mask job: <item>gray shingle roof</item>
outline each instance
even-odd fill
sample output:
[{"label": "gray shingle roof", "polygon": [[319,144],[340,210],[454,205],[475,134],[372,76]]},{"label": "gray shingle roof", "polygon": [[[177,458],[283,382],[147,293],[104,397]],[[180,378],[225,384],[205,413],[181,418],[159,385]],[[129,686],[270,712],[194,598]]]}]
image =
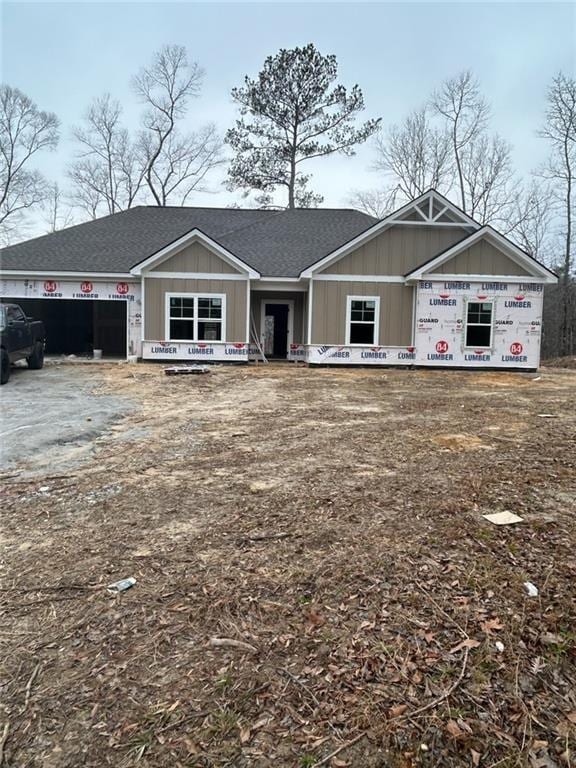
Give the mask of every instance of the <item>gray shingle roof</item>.
[{"label": "gray shingle roof", "polygon": [[296,277],[305,268],[374,224],[377,220],[359,211],[347,209],[300,209],[289,211],[274,211],[208,208],[154,207],[141,206],[4,248],[0,256],[2,269],[36,272],[111,272],[126,273],[134,266],[197,227],[266,277]]}]

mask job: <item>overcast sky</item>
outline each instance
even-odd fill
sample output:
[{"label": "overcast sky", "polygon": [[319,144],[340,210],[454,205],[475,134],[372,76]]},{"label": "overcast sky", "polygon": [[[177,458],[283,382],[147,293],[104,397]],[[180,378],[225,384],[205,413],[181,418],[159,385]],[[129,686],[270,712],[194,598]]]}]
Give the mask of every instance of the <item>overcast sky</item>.
[{"label": "overcast sky", "polygon": [[[256,75],[265,57],[281,48],[313,43],[324,53],[337,54],[341,82],[349,86],[358,83],[364,91],[367,117],[382,117],[385,126],[401,120],[407,112],[423,103],[440,81],[468,67],[477,74],[493,109],[492,126],[512,143],[518,172],[528,174],[544,156],[545,146],[535,133],[542,119],[546,86],[559,69],[574,75],[574,51],[576,36],[576,6],[572,3],[271,3],[96,3],[2,3],[2,80],[23,90],[41,107],[55,112],[62,122],[62,139],[59,150],[40,164],[45,173],[65,185],[65,169],[73,148],[69,128],[78,122],[93,96],[109,91],[124,103],[127,124],[135,124],[140,108],[130,90],[130,78],[163,43],[185,44],[191,57],[207,71],[202,94],[193,104],[188,117],[190,127],[212,120],[224,131],[234,120],[235,108],[228,94],[247,74]],[[313,187],[324,195],[326,206],[344,206],[351,190],[378,186],[378,178],[370,169],[372,150],[367,145],[353,158],[334,157],[315,162]],[[196,205],[225,205],[236,199],[214,178],[214,194],[199,194],[189,202]]]}]

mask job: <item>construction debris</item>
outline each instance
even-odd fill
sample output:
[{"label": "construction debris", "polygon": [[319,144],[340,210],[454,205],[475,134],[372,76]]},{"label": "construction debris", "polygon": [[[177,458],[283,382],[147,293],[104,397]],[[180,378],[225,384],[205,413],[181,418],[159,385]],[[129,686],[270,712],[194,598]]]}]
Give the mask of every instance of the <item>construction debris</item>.
[{"label": "construction debris", "polygon": [[165,374],[171,376],[175,375],[206,374],[210,371],[207,366],[195,365],[175,365],[164,368]]},{"label": "construction debris", "polygon": [[228,638],[224,638],[212,637],[210,640],[210,645],[215,648],[226,647],[230,647],[254,653],[258,653],[258,649],[247,643],[239,640]]},{"label": "construction debris", "polygon": [[111,584],[107,588],[109,592],[115,593],[119,593],[128,590],[136,584],[136,578],[130,577]]},{"label": "construction debris", "polygon": [[523,521],[523,518],[506,510],[501,512],[488,514],[484,514],[483,517],[490,522],[496,525],[508,525],[517,523]]}]

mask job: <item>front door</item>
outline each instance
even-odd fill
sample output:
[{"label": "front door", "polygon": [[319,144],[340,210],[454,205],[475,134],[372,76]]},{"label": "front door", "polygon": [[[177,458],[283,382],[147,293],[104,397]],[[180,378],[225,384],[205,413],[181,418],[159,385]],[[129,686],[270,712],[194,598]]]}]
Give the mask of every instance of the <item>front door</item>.
[{"label": "front door", "polygon": [[275,358],[286,358],[288,350],[290,321],[290,307],[288,303],[281,303],[265,302],[264,307],[264,355]]}]

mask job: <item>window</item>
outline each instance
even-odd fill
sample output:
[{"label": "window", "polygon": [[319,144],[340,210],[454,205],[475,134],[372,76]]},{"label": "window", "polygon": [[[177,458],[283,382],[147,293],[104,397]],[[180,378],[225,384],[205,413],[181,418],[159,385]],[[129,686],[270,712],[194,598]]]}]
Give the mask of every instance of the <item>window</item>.
[{"label": "window", "polygon": [[225,337],[224,329],[225,295],[209,295],[186,294],[182,295],[166,294],[167,306],[167,340],[176,341],[223,341]]},{"label": "window", "polygon": [[170,340],[193,340],[195,336],[194,330],[195,298],[176,297],[171,295],[169,304],[170,314],[170,331],[169,336]]},{"label": "window", "polygon": [[198,303],[198,325],[197,336],[198,340],[211,341],[222,341],[222,298],[215,298],[201,297],[197,299]]},{"label": "window", "polygon": [[379,297],[369,297],[347,296],[347,313],[346,344],[357,345],[367,345],[369,346],[378,344],[379,310]]},{"label": "window", "polygon": [[19,306],[9,305],[7,308],[7,316],[8,322],[24,322],[27,318]]},{"label": "window", "polygon": [[483,348],[491,348],[492,323],[492,316],[493,306],[492,302],[469,302],[467,306],[466,331],[466,347]]}]

